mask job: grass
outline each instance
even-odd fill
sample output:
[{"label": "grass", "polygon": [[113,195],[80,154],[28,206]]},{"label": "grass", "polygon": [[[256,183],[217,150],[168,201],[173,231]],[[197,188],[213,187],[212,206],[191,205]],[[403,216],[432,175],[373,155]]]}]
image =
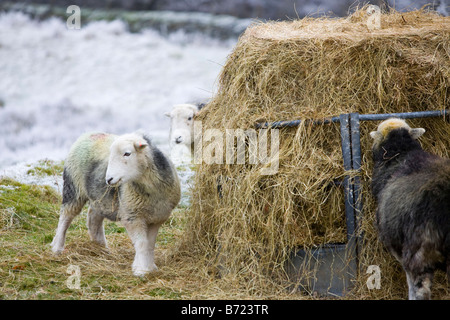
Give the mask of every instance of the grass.
[{"label": "grass", "polygon": [[60,162],[58,163],[52,160],[46,159],[42,160],[41,160],[35,165],[27,171],[27,174],[40,177],[45,176],[62,175],[64,163]]},{"label": "grass", "polygon": [[[190,294],[164,286],[164,277],[158,279],[156,275],[162,275],[161,271],[143,278],[135,278],[130,271],[134,255],[134,251],[124,227],[114,222],[105,221],[105,232],[109,245],[109,250],[97,246],[90,241],[87,233],[86,220],[87,206],[74,221],[68,231],[65,251],[59,256],[55,256],[51,253],[50,246],[57,225],[61,198],[51,187],[23,184],[8,178],[0,180],[0,299],[137,299],[141,298],[156,299],[180,299]],[[157,264],[161,265],[161,255],[171,247],[182,232],[184,208],[177,209],[161,229],[158,238],[156,253]],[[79,266],[81,272],[79,289],[71,289],[67,284],[72,274],[67,273],[69,265]]]}]

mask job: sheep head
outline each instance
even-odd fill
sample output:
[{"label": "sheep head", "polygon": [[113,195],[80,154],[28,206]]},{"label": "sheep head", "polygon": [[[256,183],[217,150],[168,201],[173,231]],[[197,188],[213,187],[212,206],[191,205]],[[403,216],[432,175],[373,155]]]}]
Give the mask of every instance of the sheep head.
[{"label": "sheep head", "polygon": [[368,18],[366,23],[369,30],[377,30],[381,29],[381,8],[375,5],[369,5],[366,11]]},{"label": "sheep head", "polygon": [[129,181],[133,181],[139,179],[143,171],[147,168],[148,164],[147,155],[146,157],[145,149],[149,147],[148,142],[140,134],[135,133],[133,134],[127,134],[119,137],[111,144],[107,170],[105,178],[107,184],[111,186],[118,186]]},{"label": "sheep head", "polygon": [[391,118],[381,122],[378,126],[377,131],[373,131],[369,134],[374,140],[374,146],[379,145],[382,141],[386,139],[391,131],[402,128],[406,129],[414,140],[419,138],[426,130],[422,128],[411,128],[404,120],[396,118]]},{"label": "sheep head", "polygon": [[199,110],[197,106],[190,104],[178,104],[180,105],[175,105],[172,111],[165,113],[166,116],[171,118],[171,124],[169,142],[170,146],[172,147],[178,144],[186,145],[190,148],[192,141],[193,129],[194,117],[198,114]]}]

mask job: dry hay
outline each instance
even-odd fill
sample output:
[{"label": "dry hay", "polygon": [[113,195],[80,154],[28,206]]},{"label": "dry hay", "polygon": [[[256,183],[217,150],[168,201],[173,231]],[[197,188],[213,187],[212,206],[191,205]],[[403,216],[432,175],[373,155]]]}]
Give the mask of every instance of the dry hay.
[{"label": "dry hay", "polygon": [[[368,113],[387,113],[445,109],[449,106],[450,62],[450,18],[423,11],[382,14],[382,30],[369,31],[365,23],[365,12],[364,8],[345,19],[305,19],[286,22],[256,23],[243,34],[227,61],[220,76],[218,92],[208,106],[202,110],[197,120],[202,121],[203,130],[210,128],[221,129],[254,128],[256,122],[301,119],[320,119],[351,112]],[[242,164],[198,164],[193,190],[193,197],[185,236],[181,247],[196,253],[200,261],[218,270],[219,277],[235,277],[249,292],[282,293],[288,288],[284,267],[286,259],[294,248],[346,241],[343,190],[331,182],[344,176],[340,143],[339,124],[313,126],[304,123],[297,128],[280,130],[279,171],[274,175],[259,175],[260,165]],[[378,241],[373,227],[375,204],[370,192],[370,180],[372,168],[370,131],[378,124],[364,121],[361,125],[361,142],[363,155],[362,174],[364,209],[363,229],[366,241],[361,256],[361,272],[349,297],[361,299],[374,298],[405,298],[407,294],[405,277],[398,263],[389,255]],[[411,120],[410,125],[423,127],[428,131],[421,140],[425,149],[449,157],[450,125],[441,119]],[[365,269],[370,265],[377,265],[381,267],[382,284],[381,290],[367,290]],[[443,275],[438,274],[434,292],[434,298],[450,298]],[[217,191],[221,184],[221,198]]]}]

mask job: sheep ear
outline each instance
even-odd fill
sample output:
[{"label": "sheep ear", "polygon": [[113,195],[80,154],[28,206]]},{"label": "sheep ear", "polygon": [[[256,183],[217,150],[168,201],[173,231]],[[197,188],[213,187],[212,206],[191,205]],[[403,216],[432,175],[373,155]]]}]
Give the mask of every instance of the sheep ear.
[{"label": "sheep ear", "polygon": [[382,133],[378,131],[372,131],[371,133],[370,131],[370,136],[374,139],[379,139],[383,137]]},{"label": "sheep ear", "polygon": [[415,129],[411,129],[410,133],[412,138],[414,139],[418,139],[419,137],[425,133],[425,129],[421,128],[413,128]]},{"label": "sheep ear", "polygon": [[134,148],[135,146],[136,151],[140,151],[144,149],[144,148],[148,146],[147,142],[143,141],[138,141],[134,143]]},{"label": "sheep ear", "polygon": [[170,117],[170,115],[171,117],[170,112],[165,112],[164,114],[165,116]]}]

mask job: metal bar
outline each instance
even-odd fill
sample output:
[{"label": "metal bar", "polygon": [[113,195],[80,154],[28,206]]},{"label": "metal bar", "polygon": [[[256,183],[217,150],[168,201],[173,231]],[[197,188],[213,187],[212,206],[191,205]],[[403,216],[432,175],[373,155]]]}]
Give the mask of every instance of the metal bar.
[{"label": "metal bar", "polygon": [[[361,234],[362,210],[363,203],[362,198],[362,194],[361,179],[359,175],[352,178],[353,196],[354,203],[353,205],[355,220],[355,232],[354,236],[356,237],[356,259],[358,258],[362,245],[363,235]],[[352,158],[352,169],[360,172],[361,168],[361,156],[360,133],[360,118],[358,113],[350,113],[350,123]]]},{"label": "metal bar", "polygon": [[[355,202],[353,184],[351,176],[345,176],[343,181],[345,210],[346,217],[347,237],[347,242],[345,252],[345,259],[347,262],[346,267],[346,271],[349,277],[353,278],[356,276],[357,264],[356,237],[355,239],[356,226],[355,223],[354,200]],[[344,170],[349,171],[353,169],[352,158],[352,149],[350,121],[350,114],[343,114],[339,117],[341,137],[341,144]]]},{"label": "metal bar", "polygon": [[[360,114],[359,117],[360,121],[374,121],[385,120],[392,117],[400,118],[404,119],[421,118],[447,116],[449,115],[449,111],[445,110],[434,110],[432,111],[406,112],[404,113],[377,114]],[[286,121],[282,121],[259,123],[256,124],[256,128],[281,128],[294,127],[299,126],[302,121],[316,125],[325,124],[335,123],[340,121],[340,117],[334,116],[330,118],[321,119],[313,120],[315,119],[298,120]]]},{"label": "metal bar", "polygon": [[346,171],[352,169],[351,158],[351,149],[349,125],[349,114],[342,114],[339,118],[340,125],[341,139],[341,145],[343,158],[343,162],[344,168]]},{"label": "metal bar", "polygon": [[351,113],[349,118],[350,122],[350,129],[352,145],[352,169],[355,170],[360,170],[361,166],[361,162],[360,139],[360,115],[357,113]]},{"label": "metal bar", "polygon": [[269,122],[261,123],[256,123],[256,127],[257,129],[264,128],[281,128],[294,127],[299,126],[301,122],[305,122],[307,124],[312,124],[316,125],[327,124],[338,122],[339,122],[339,116],[334,116],[334,117],[322,119],[308,119],[304,120],[298,119],[300,120],[284,121],[279,121],[268,123]]},{"label": "metal bar", "polygon": [[[351,138],[350,133],[349,118],[349,114],[344,114],[340,116],[341,145],[342,151],[344,171],[348,171],[352,170]],[[347,238],[350,242],[355,231],[354,218],[354,211],[353,207],[354,205],[353,190],[350,177],[346,176],[343,183],[344,191],[345,210],[346,214],[347,234]]]},{"label": "metal bar", "polygon": [[435,110],[433,111],[410,112],[403,113],[399,113],[377,114],[363,114],[359,115],[360,121],[374,121],[385,120],[393,117],[398,118],[406,119],[421,118],[437,117],[444,116],[448,116],[449,112],[446,110]]}]

